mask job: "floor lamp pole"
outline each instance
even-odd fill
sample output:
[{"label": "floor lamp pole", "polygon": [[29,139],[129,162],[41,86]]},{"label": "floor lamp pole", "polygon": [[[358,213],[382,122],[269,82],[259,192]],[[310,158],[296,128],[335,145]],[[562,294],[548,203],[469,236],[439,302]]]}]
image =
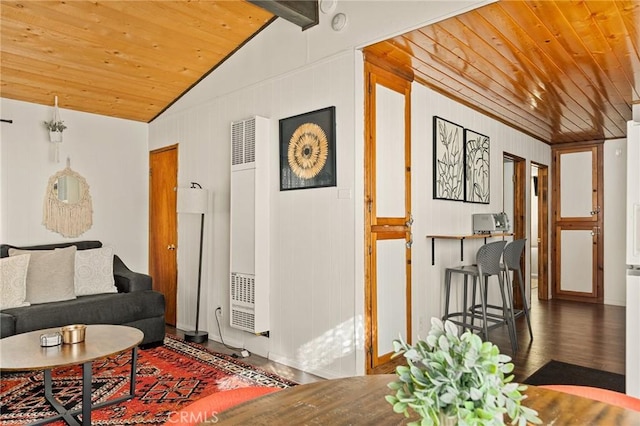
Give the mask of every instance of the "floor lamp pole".
[{"label": "floor lamp pole", "polygon": [[200,242],[199,253],[198,281],[197,288],[197,297],[196,314],[195,331],[189,331],[185,332],[185,340],[191,342],[201,343],[208,340],[208,333],[203,331],[199,331],[199,318],[200,306],[202,261],[203,241],[204,219],[204,213],[202,213],[201,216]]}]

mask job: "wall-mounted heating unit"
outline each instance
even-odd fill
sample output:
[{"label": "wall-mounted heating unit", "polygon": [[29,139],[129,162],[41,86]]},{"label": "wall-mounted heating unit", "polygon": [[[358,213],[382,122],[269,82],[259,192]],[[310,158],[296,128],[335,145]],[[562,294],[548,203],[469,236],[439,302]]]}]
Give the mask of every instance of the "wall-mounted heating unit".
[{"label": "wall-mounted heating unit", "polygon": [[248,119],[231,123],[231,136],[230,251],[230,326],[256,334],[269,332],[269,282],[270,278],[269,215],[269,119],[256,116]]}]

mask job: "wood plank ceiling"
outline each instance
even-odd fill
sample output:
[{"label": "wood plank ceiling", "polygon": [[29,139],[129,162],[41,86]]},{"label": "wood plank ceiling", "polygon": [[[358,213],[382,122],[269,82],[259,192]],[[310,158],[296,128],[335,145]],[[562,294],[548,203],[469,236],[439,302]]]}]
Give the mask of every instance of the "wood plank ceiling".
[{"label": "wood plank ceiling", "polygon": [[626,121],[631,119],[632,104],[640,101],[640,1],[501,1],[365,48],[367,60],[394,70],[458,101],[510,125],[540,140],[551,144],[582,141],[594,141],[626,137]]},{"label": "wood plank ceiling", "polygon": [[[440,92],[548,143],[601,140],[626,136],[626,120],[631,119],[631,105],[640,101],[640,0],[590,1],[501,1],[365,48],[367,59],[394,69]],[[54,95],[58,95],[60,107],[111,116],[149,122],[274,19],[274,15],[247,1],[141,1],[99,0],[55,1],[1,0],[0,93],[2,97],[52,105]]]},{"label": "wood plank ceiling", "polygon": [[59,107],[139,121],[149,122],[254,35],[271,22],[275,15],[246,1],[59,1],[1,1],[0,88],[2,97],[53,106],[55,94],[59,97]]}]

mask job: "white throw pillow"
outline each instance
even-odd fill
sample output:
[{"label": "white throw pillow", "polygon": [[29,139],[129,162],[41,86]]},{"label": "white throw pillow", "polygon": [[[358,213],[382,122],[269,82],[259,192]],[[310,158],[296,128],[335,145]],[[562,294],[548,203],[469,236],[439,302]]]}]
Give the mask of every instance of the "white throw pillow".
[{"label": "white throw pillow", "polygon": [[0,259],[0,309],[5,309],[31,305],[26,300],[26,282],[30,255],[27,254],[11,257],[7,257]]},{"label": "white throw pillow", "polygon": [[83,250],[77,251],[75,257],[75,292],[76,296],[80,296],[105,293],[117,293],[117,288],[115,284],[113,270],[113,248],[109,247],[102,247],[102,248]]},{"label": "white throw pillow", "polygon": [[26,294],[26,301],[33,304],[61,301],[75,299],[74,280],[74,270],[76,246],[65,247],[52,250],[24,250],[9,248],[10,257],[22,254],[31,254],[27,273]]}]

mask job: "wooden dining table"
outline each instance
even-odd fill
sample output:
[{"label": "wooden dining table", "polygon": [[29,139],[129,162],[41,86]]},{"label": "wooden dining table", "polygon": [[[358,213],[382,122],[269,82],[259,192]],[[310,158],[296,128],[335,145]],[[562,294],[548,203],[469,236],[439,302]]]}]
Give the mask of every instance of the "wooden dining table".
[{"label": "wooden dining table", "polygon": [[[394,413],[390,404],[385,400],[385,396],[394,393],[386,385],[397,378],[395,374],[379,375],[358,376],[321,381],[288,388],[244,403],[214,415],[200,425],[224,424],[245,425],[402,425],[419,418],[406,419],[402,414]],[[543,424],[560,426],[573,425],[595,425],[614,426],[640,425],[640,413],[597,401],[535,386],[528,386],[523,404],[538,411]],[[505,418],[506,424],[510,423],[509,419]]]}]

